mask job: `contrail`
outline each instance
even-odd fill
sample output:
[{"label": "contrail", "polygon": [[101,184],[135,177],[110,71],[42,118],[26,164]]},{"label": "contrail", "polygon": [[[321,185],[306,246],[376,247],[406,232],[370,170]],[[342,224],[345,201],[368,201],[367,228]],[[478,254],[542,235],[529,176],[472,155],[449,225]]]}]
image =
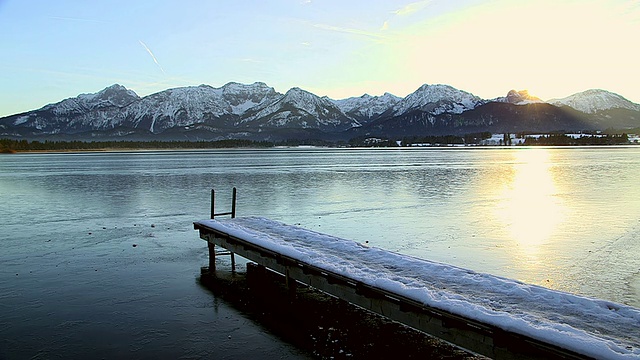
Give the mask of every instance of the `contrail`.
[{"label": "contrail", "polygon": [[103,23],[107,24],[110,22],[106,21],[93,19],[83,18],[64,17],[52,16],[48,17],[48,18],[56,20],[69,21],[84,22],[99,23]]},{"label": "contrail", "polygon": [[152,58],[153,60],[158,66],[162,72],[162,73],[166,75],[165,71],[164,70],[157,60],[153,53],[152,52],[142,40],[139,40],[139,42],[149,54]]}]

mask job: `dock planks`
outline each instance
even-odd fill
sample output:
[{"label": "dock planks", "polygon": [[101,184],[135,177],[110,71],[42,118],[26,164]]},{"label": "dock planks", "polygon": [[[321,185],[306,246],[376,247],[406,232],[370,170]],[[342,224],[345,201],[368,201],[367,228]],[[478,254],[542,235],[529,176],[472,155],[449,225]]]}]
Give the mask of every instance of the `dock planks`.
[{"label": "dock planks", "polygon": [[[590,313],[582,310],[585,306],[610,306],[608,302],[585,298],[451,266],[418,259],[259,217],[248,217],[220,220],[206,220],[195,222],[194,227],[211,246],[215,244],[283,275],[293,284],[297,281],[474,352],[497,359],[548,359],[633,358],[638,351],[640,334],[636,309],[628,307],[609,312],[597,310]],[[574,339],[576,333],[591,342],[584,347]],[[559,303],[563,308],[563,312],[557,313]],[[539,299],[550,298],[546,302]]]}]

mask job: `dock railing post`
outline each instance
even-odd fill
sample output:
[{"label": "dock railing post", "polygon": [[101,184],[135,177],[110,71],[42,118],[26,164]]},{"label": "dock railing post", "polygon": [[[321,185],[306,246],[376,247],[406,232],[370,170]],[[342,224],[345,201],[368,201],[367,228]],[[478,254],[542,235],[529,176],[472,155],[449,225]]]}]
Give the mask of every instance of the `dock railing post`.
[{"label": "dock railing post", "polygon": [[[209,271],[210,273],[214,273],[216,269],[216,265],[215,258],[216,254],[215,249],[215,244],[208,242],[209,260]],[[211,219],[214,219],[215,215],[215,190],[211,188],[211,198],[210,211],[211,209],[210,215]]]},{"label": "dock railing post", "polygon": [[210,218],[213,219],[214,219],[215,215],[215,190],[213,189],[211,189],[211,197],[210,214]]},{"label": "dock railing post", "polygon": [[235,186],[232,191],[232,204],[231,217],[234,218],[235,218],[236,212],[236,205],[237,191]]},{"label": "dock railing post", "polygon": [[[236,212],[236,206],[237,192],[236,187],[233,187],[232,194],[232,203],[231,218],[235,218]],[[230,254],[231,258],[232,272],[235,272],[235,255],[232,251]]]},{"label": "dock railing post", "polygon": [[[210,216],[212,220],[215,216],[226,215],[231,215],[231,218],[235,218],[236,211],[237,190],[235,186],[232,191],[232,197],[231,212],[222,213],[218,214],[215,213],[215,190],[211,188],[211,197]],[[215,271],[216,267],[215,262],[216,253],[214,244],[208,241],[209,259],[209,271]],[[235,272],[235,255],[233,252],[229,252],[231,259],[232,272]]]}]

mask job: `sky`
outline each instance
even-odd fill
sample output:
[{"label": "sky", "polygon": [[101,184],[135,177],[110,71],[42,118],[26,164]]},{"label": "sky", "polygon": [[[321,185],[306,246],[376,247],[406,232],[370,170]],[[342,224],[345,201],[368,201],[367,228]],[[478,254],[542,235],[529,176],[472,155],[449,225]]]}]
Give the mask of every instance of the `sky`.
[{"label": "sky", "polygon": [[564,97],[592,88],[609,90],[640,104],[640,1],[604,0],[429,0],[425,1],[373,0],[281,0],[259,1],[237,0],[114,0],[106,1],[64,0],[0,0],[0,117],[31,110],[83,93],[94,93],[117,82],[143,96],[170,88],[206,84],[217,88],[231,81],[243,83],[263,82],[282,93],[295,86],[334,99],[389,92],[403,98],[424,84],[447,84],[487,99],[503,96],[511,89],[524,90],[545,100]]}]

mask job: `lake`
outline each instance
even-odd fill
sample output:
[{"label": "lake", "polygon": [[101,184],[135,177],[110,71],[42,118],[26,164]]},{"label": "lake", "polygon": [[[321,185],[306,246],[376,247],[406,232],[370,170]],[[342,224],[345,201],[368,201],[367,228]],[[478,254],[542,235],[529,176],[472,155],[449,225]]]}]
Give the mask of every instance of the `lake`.
[{"label": "lake", "polygon": [[239,358],[257,351],[283,358],[305,358],[304,354],[261,329],[251,319],[217,299],[197,282],[201,266],[208,264],[206,246],[193,229],[192,221],[210,217],[210,189],[216,189],[218,211],[229,211],[232,186],[238,189],[237,216],[262,216],[414,256],[592,297],[640,307],[640,146],[617,147],[529,148],[446,148],[330,149],[306,148],[70,153],[26,153],[0,156],[0,221],[2,249],[0,256],[0,358],[101,357],[204,357]]}]

